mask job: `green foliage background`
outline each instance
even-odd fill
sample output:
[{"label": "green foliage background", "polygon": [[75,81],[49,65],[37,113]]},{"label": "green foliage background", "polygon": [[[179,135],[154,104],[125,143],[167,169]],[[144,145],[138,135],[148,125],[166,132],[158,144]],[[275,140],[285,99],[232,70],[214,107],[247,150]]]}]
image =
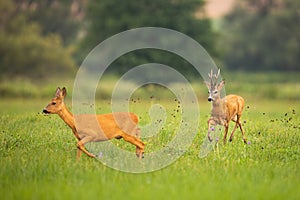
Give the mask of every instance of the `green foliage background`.
[{"label": "green foliage background", "polygon": [[299,27],[300,16],[299,12],[300,8],[300,2],[292,0],[242,0],[240,1],[236,1],[236,5],[232,12],[225,17],[221,29],[223,35],[220,42],[223,50],[222,59],[228,68],[234,70],[238,69],[258,71],[278,70],[282,71],[286,70],[291,71],[299,71],[300,56],[300,25]]},{"label": "green foliage background", "polygon": [[[278,70],[299,71],[299,56],[300,30],[298,25],[300,2],[291,0],[248,0],[236,1],[233,10],[223,19],[210,19],[206,17],[203,8],[205,1],[201,0],[167,0],[163,1],[157,0],[132,0],[128,1],[108,0],[95,1],[77,0],[51,0],[45,1],[33,0],[9,0],[0,2],[0,77],[2,82],[15,77],[24,77],[37,80],[51,79],[51,77],[72,77],[88,53],[98,44],[113,35],[129,29],[148,26],[168,28],[182,32],[199,42],[213,58],[217,64],[231,70],[263,71]],[[115,61],[110,67],[108,71],[114,74],[122,74],[134,66],[151,62],[161,63],[171,66],[189,78],[195,77],[195,71],[186,61],[171,53],[148,49],[144,49],[126,54]]]},{"label": "green foliage background", "polygon": [[[300,184],[299,169],[300,92],[299,73],[299,1],[289,0],[238,0],[234,9],[223,19],[208,19],[203,12],[204,0],[131,0],[127,1],[107,0],[94,1],[88,0],[0,0],[0,191],[2,199],[200,199],[299,199]],[[102,78],[96,92],[96,113],[105,113],[111,111],[110,101],[113,89],[120,76],[131,67],[144,63],[155,62],[166,64],[175,68],[190,79],[201,106],[199,129],[191,146],[180,159],[167,168],[152,173],[142,174],[128,174],[111,169],[96,160],[83,156],[79,163],[75,162],[76,151],[75,140],[70,130],[58,116],[45,116],[39,113],[52,97],[57,86],[66,86],[68,90],[67,104],[71,109],[71,100],[75,74],[83,59],[92,48],[105,39],[121,31],[144,26],[158,26],[177,30],[199,41],[222,69],[222,77],[226,79],[226,92],[242,95],[246,101],[246,107],[242,119],[249,145],[244,145],[237,129],[234,141],[225,145],[221,143],[204,159],[199,159],[198,154],[202,143],[206,136],[210,105],[207,101],[207,89],[186,61],[166,52],[150,50],[132,52],[116,60]],[[148,85],[137,89],[130,102],[130,111],[135,112],[140,116],[141,125],[149,123],[149,107],[155,103],[160,103],[169,108],[167,128],[158,133],[158,137],[143,139],[146,143],[146,154],[167,144],[174,129],[181,119],[177,113],[178,107],[174,103],[174,96],[170,97],[171,92],[155,85]],[[127,148],[127,144],[121,139],[118,146]],[[136,83],[123,84],[124,91]],[[202,12],[201,18],[196,18],[195,12]]]},{"label": "green foliage background", "polygon": [[30,15],[29,11],[39,9],[39,1],[36,1],[36,8],[32,7],[34,2],[23,0],[25,1],[17,1],[9,0],[0,2],[0,30],[1,28],[0,37],[0,78],[6,80],[12,78],[21,76],[40,80],[46,77],[52,77],[64,74],[71,74],[75,72],[75,63],[72,56],[73,48],[70,46],[64,46],[62,38],[59,33],[43,33],[43,27],[48,26],[45,24],[41,25],[35,21],[30,19]]},{"label": "green foliage background", "polygon": [[[199,10],[204,4],[204,0],[188,0],[184,1],[180,0],[171,1],[151,0],[153,1],[141,0],[122,1],[114,0],[103,0],[99,2],[95,1],[90,1],[87,7],[86,19],[89,23],[87,27],[87,33],[80,44],[79,58],[85,57],[89,51],[101,42],[111,36],[130,29],[142,27],[160,27],[172,29],[186,34],[200,43],[211,55],[216,56],[217,52],[215,44],[216,35],[211,26],[211,22],[208,18],[199,19],[195,18],[195,12]],[[177,56],[167,52],[149,49],[145,49],[132,52],[120,57],[110,67],[109,71],[114,73],[121,74],[135,66],[151,62],[162,63],[171,66],[187,76],[192,77],[195,72],[192,67],[185,61]]]}]

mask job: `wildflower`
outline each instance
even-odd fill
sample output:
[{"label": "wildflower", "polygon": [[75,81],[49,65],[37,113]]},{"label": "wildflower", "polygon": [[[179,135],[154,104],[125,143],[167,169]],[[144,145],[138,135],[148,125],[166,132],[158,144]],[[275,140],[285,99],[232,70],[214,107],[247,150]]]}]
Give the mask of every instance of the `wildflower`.
[{"label": "wildflower", "polygon": [[100,152],[99,151],[98,158],[102,158],[103,154],[104,153]]},{"label": "wildflower", "polygon": [[219,137],[217,137],[216,140],[217,143],[219,141]]},{"label": "wildflower", "polygon": [[249,141],[246,143],[249,145],[252,143]]},{"label": "wildflower", "polygon": [[213,127],[211,127],[211,131],[214,131],[216,129]]}]

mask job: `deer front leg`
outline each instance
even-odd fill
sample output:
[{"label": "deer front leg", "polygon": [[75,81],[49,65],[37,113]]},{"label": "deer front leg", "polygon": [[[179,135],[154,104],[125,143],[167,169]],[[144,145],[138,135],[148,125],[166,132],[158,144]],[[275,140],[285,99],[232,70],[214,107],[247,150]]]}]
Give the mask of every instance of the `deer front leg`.
[{"label": "deer front leg", "polygon": [[210,142],[214,141],[213,140],[211,137],[211,135],[210,135],[212,127],[216,125],[215,119],[214,121],[211,117],[208,121],[208,129],[207,136]]},{"label": "deer front leg", "polygon": [[[90,140],[86,137],[82,139],[83,140],[78,141],[77,146],[78,149],[86,154],[90,157],[94,158],[97,157],[93,154],[89,152],[85,149],[84,144],[88,143],[89,141]],[[82,153],[77,153],[77,157],[78,155],[80,158],[81,154]]]}]

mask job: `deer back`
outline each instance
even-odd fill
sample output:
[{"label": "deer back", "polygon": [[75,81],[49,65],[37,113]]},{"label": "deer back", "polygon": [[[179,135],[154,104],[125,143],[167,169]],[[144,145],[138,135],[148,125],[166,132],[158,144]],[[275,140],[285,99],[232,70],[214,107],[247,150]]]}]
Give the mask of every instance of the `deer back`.
[{"label": "deer back", "polygon": [[80,137],[81,138],[86,137],[90,137],[94,138],[93,141],[103,141],[122,136],[124,134],[134,135],[137,128],[138,116],[132,113],[121,112],[119,113],[113,113],[97,115],[88,114],[78,115],[74,116],[76,125],[76,129]]},{"label": "deer back", "polygon": [[235,95],[227,95],[224,99],[224,101],[226,105],[226,117],[227,121],[229,121],[233,119],[236,115],[242,115],[242,113],[244,106],[244,100],[241,96]]}]

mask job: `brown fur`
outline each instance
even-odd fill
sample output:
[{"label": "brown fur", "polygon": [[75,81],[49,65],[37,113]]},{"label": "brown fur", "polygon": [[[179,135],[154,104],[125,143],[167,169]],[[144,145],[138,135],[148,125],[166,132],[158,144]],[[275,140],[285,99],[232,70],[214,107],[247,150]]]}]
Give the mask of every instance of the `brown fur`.
[{"label": "brown fur", "polygon": [[73,115],[67,108],[64,102],[64,99],[66,95],[66,90],[64,87],[63,89],[57,88],[55,97],[51,100],[49,104],[43,109],[43,112],[49,114],[58,114],[65,123],[72,129],[73,133],[77,140],[77,145],[78,149],[77,154],[77,160],[81,155],[81,151],[91,157],[95,157],[96,156],[86,150],[84,146],[86,144],[89,142],[96,142],[109,140],[114,138],[119,139],[123,138],[126,141],[136,146],[136,154],[139,158],[143,158],[144,148],[144,143],[140,139],[140,130],[137,126],[138,122],[138,116],[132,113],[123,112],[98,115],[87,114],[79,115]]}]

